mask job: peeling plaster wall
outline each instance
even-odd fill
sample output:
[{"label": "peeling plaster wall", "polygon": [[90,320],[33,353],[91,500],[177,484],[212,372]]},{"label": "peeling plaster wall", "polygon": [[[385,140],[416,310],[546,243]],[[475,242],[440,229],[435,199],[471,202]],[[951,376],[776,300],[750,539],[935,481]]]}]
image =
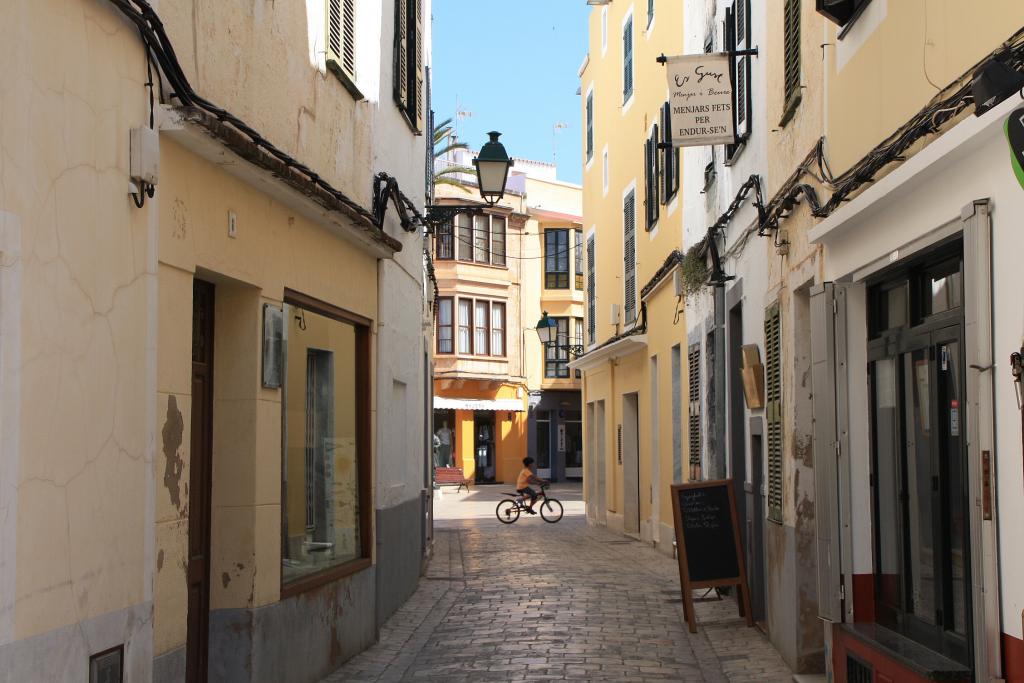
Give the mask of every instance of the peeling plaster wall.
[{"label": "peeling plaster wall", "polygon": [[101,3],[43,1],[6,6],[0,33],[0,191],[0,214],[3,224],[0,289],[3,445],[0,504],[0,669],[23,681],[46,670],[47,680],[85,680],[89,654],[127,641],[126,668],[130,676],[146,676],[152,643],[146,549],[151,546],[147,509],[152,509],[152,383],[149,329],[145,324],[151,287],[147,274],[151,244],[146,212],[136,210],[127,195],[128,131],[145,120],[145,62],[137,33]]}]

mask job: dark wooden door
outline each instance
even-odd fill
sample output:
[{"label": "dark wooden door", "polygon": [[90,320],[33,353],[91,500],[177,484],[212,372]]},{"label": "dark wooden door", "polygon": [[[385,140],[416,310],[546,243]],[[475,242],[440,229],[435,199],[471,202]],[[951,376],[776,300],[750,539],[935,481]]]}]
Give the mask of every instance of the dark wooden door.
[{"label": "dark wooden door", "polygon": [[193,300],[191,447],[189,497],[188,561],[187,571],[188,597],[186,666],[188,683],[205,683],[207,678],[210,587],[210,537],[212,453],[213,348],[214,322],[214,286],[210,283],[195,279]]}]

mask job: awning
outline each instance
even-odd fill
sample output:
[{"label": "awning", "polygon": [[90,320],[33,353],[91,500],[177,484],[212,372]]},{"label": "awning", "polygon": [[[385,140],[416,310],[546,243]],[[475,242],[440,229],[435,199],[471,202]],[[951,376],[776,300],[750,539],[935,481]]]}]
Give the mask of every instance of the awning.
[{"label": "awning", "polygon": [[524,403],[521,399],[465,399],[434,396],[434,409],[474,410],[491,411],[502,411],[525,412]]}]

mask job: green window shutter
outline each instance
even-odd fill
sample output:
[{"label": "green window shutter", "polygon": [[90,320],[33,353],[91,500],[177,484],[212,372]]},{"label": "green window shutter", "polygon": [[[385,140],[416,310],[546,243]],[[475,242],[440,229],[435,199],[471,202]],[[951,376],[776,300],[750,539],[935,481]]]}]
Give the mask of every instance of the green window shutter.
[{"label": "green window shutter", "polygon": [[785,0],[784,15],[784,44],[783,48],[784,64],[784,104],[788,104],[799,94],[800,74],[800,0]]},{"label": "green window shutter", "polygon": [[632,324],[636,319],[636,308],[635,233],[635,193],[631,190],[624,201],[624,320],[626,324]]},{"label": "green window shutter", "polygon": [[415,99],[415,106],[411,117],[418,131],[423,131],[426,113],[425,109],[425,77],[423,39],[423,0],[407,0],[414,3],[413,23],[415,44],[413,51],[413,62],[414,74],[413,83]]},{"label": "green window shutter", "polygon": [[697,343],[689,346],[687,359],[688,367],[688,385],[689,389],[688,425],[689,465],[694,466],[699,466],[701,462],[701,406],[700,397],[701,375],[701,345]]},{"label": "green window shutter", "polygon": [[624,96],[623,101],[628,101],[633,92],[633,47],[632,32],[633,21],[631,16],[624,25],[623,34],[623,92]]},{"label": "green window shutter", "polygon": [[394,95],[396,103],[403,109],[408,108],[408,0],[396,0],[395,12],[394,67]]},{"label": "green window shutter", "polygon": [[782,407],[781,362],[780,358],[781,326],[779,307],[777,303],[766,310],[764,326],[765,330],[766,379],[765,383],[766,403],[768,480],[767,494],[768,520],[781,523],[783,519],[783,501],[784,497]]},{"label": "green window shutter", "polygon": [[354,82],[356,78],[355,39],[355,0],[327,0],[327,67],[342,74]]},{"label": "green window shutter", "polygon": [[587,279],[587,317],[588,343],[593,344],[596,342],[596,274],[595,251],[595,236],[591,235],[587,240],[587,257],[589,265]]}]

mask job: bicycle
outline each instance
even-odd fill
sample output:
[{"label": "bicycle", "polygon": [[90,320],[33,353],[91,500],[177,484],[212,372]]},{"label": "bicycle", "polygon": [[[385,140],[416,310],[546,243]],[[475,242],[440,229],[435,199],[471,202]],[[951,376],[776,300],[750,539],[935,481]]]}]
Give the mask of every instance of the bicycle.
[{"label": "bicycle", "polygon": [[[521,513],[528,510],[523,493],[507,493],[502,494],[508,496],[513,500],[501,500],[496,507],[496,516],[503,524],[511,524],[517,521]],[[540,504],[540,514],[543,520],[548,523],[555,523],[561,520],[564,510],[560,501],[547,495],[546,490],[549,484],[542,484],[536,505]]]}]

